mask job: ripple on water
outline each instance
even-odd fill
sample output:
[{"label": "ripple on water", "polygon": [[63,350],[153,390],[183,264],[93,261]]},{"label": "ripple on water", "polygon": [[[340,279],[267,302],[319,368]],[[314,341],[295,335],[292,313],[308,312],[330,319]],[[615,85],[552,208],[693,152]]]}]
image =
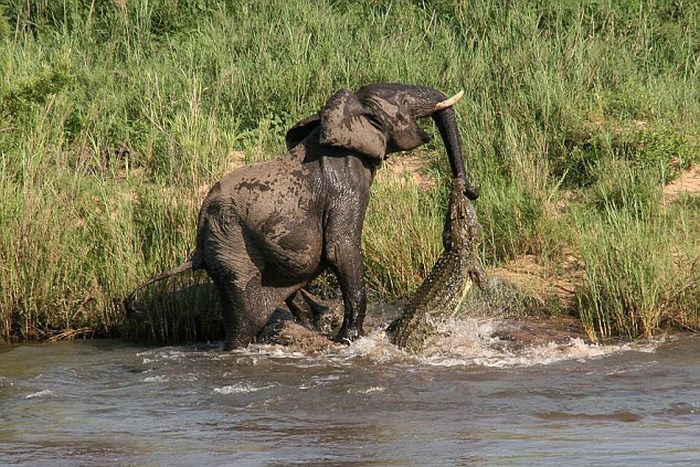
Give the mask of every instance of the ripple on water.
[{"label": "ripple on water", "polygon": [[348,389],[347,392],[349,393],[364,394],[381,393],[386,391],[386,388],[382,386],[373,386],[366,389]]},{"label": "ripple on water", "polygon": [[169,378],[164,375],[156,375],[154,376],[150,376],[143,379],[141,380],[144,382],[154,382],[158,383],[165,382],[169,382]]},{"label": "ripple on water", "polygon": [[216,393],[225,395],[236,394],[244,394],[256,392],[272,388],[274,385],[256,386],[251,384],[245,383],[236,383],[232,385],[228,385],[221,387],[214,388],[213,391]]},{"label": "ripple on water", "polygon": [[40,391],[26,395],[25,398],[26,399],[38,398],[55,397],[56,395],[54,392],[48,389],[47,389]]},{"label": "ripple on water", "polygon": [[[445,329],[425,356],[415,357],[396,349],[380,331],[347,346],[338,346],[321,355],[305,355],[293,348],[256,346],[236,353],[196,345],[143,350],[127,344],[114,351],[111,343],[79,342],[40,347],[41,355],[32,347],[17,347],[14,354],[0,352],[0,370],[11,364],[29,368],[0,379],[0,394],[3,398],[0,437],[3,461],[16,463],[151,464],[377,463],[462,464],[475,460],[463,454],[478,452],[484,463],[564,463],[573,457],[584,463],[697,462],[699,338],[681,338],[678,344],[641,343],[596,346],[576,339],[538,346],[510,348],[492,334],[501,324],[489,320],[459,323]],[[580,363],[533,367],[567,359]],[[489,366],[525,366],[524,370],[501,370]],[[465,365],[447,371],[446,365]]]},{"label": "ripple on water", "polygon": [[572,413],[552,411],[553,412],[544,412],[536,413],[535,416],[541,419],[554,421],[569,420],[609,421],[626,422],[635,422],[641,420],[643,416],[627,411],[617,411],[613,413],[592,414],[582,413]]},{"label": "ripple on water", "polygon": [[[149,383],[167,383],[172,381],[191,382],[198,381],[198,377],[192,373],[185,373],[181,374],[177,374],[167,375],[163,374],[144,377],[141,381]],[[144,370],[143,373],[149,372],[153,370]]]},{"label": "ripple on water", "polygon": [[683,416],[696,415],[700,414],[700,410],[697,402],[680,402],[671,404],[662,411],[661,410],[660,415],[673,416]]}]

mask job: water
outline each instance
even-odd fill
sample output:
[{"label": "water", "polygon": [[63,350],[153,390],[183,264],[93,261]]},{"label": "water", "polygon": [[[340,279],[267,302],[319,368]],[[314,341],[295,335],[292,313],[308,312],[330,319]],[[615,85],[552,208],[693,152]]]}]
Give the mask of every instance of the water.
[{"label": "water", "polygon": [[548,463],[595,462],[637,463],[700,462],[700,336],[685,336],[618,346],[590,346],[579,340],[514,351],[501,346],[489,333],[495,322],[470,320],[421,360],[399,353],[379,335],[367,337],[350,347],[314,356],[275,346],[256,346],[229,354],[209,345],[148,348],[115,340],[87,341],[0,347],[0,463],[161,464],[219,464],[360,463],[378,464]]}]

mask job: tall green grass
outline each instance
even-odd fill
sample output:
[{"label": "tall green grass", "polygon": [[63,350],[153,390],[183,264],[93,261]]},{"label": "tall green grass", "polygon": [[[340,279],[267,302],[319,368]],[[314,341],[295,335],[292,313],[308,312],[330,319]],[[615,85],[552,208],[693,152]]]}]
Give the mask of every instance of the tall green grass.
[{"label": "tall green grass", "polygon": [[[671,266],[656,266],[656,253],[642,254],[623,295],[608,291],[624,262],[616,253],[678,245],[689,262],[698,256],[697,246],[678,233],[678,225],[698,210],[689,200],[667,211],[663,221],[624,206],[639,193],[650,193],[697,159],[700,143],[700,6],[678,0],[540,0],[535,2],[451,1],[268,1],[128,0],[120,1],[65,0],[58,2],[0,0],[0,337],[7,339],[44,337],[63,330],[90,327],[102,335],[114,335],[124,328],[120,299],[141,279],[183,260],[193,247],[196,211],[208,185],[243,159],[247,164],[282,153],[284,131],[297,120],[317,110],[336,89],[381,81],[413,82],[436,86],[446,92],[467,91],[457,108],[467,164],[483,195],[476,205],[484,227],[483,257],[491,266],[525,253],[553,263],[564,249],[573,250],[587,261],[588,284],[582,284],[583,316],[598,335],[650,335],[666,320],[693,326],[694,304],[666,305],[670,299],[647,299],[647,267],[663,278]],[[375,185],[364,240],[367,280],[382,300],[408,295],[439,254],[447,163],[438,137],[427,151],[441,185],[427,191],[380,176]],[[182,300],[166,300],[169,290],[203,282],[200,277],[154,290],[148,328],[132,332],[155,339],[204,338],[218,328],[204,312],[192,315],[199,291]],[[659,319],[640,324],[635,310],[653,308],[667,306]],[[630,186],[620,187],[606,174],[622,163]],[[574,200],[563,214],[550,208],[563,198]],[[669,298],[681,290],[676,282],[661,282]],[[662,208],[652,195],[646,202],[650,210]]]},{"label": "tall green grass", "polygon": [[690,328],[696,327],[700,321],[700,266],[698,260],[700,241],[697,236],[700,214],[697,205],[678,203],[670,211],[662,206],[659,187],[651,184],[647,173],[646,180],[635,180],[640,174],[623,165],[603,176],[607,178],[592,193],[590,201],[596,209],[579,208],[572,216],[577,224],[580,253],[585,264],[586,278],[579,295],[580,313],[585,328],[591,338],[621,336],[632,338],[639,336],[652,337],[664,323]]}]

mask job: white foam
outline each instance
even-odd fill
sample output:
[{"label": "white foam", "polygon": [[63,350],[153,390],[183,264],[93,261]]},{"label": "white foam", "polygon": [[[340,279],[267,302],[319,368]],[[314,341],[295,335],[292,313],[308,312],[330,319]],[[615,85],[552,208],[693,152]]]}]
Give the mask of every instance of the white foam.
[{"label": "white foam", "polygon": [[583,361],[603,357],[617,352],[635,350],[649,352],[656,348],[659,342],[648,342],[642,345],[631,343],[602,345],[586,342],[580,338],[570,338],[564,343],[549,342],[541,345],[526,347],[516,350],[509,349],[507,343],[493,336],[494,331],[508,326],[508,321],[502,320],[473,318],[457,320],[444,323],[439,330],[443,332],[430,343],[422,362],[432,365],[444,366],[474,365],[500,368],[507,367],[525,367],[537,365],[545,365],[567,360]]},{"label": "white foam", "polygon": [[293,347],[287,347],[276,344],[252,344],[247,347],[242,349],[236,349],[228,353],[229,356],[243,357],[253,357],[254,362],[257,362],[256,357],[263,356],[273,358],[282,358],[286,359],[293,358],[304,358],[308,355],[303,352],[295,351]]},{"label": "white foam", "polygon": [[341,376],[336,374],[330,374],[332,375],[316,376],[312,376],[311,380],[317,383],[327,383],[327,382],[340,380]]},{"label": "white foam", "polygon": [[213,392],[225,395],[234,394],[243,394],[255,392],[271,388],[273,385],[261,386],[256,386],[244,383],[236,383],[236,384],[224,386],[219,388],[214,388]]},{"label": "white foam", "polygon": [[348,346],[340,349],[339,354],[346,361],[348,358],[359,357],[367,359],[375,363],[382,363],[402,361],[406,359],[407,355],[397,347],[391,343],[384,331],[385,325],[376,330],[372,331],[370,334],[353,342]]},{"label": "white foam", "polygon": [[157,376],[152,376],[142,379],[143,382],[168,382],[169,378],[164,375],[155,375]]},{"label": "white foam", "polygon": [[373,386],[363,390],[356,390],[350,389],[346,392],[350,393],[352,392],[360,394],[368,394],[385,392],[386,388],[382,386]]},{"label": "white foam", "polygon": [[[513,322],[506,319],[482,318],[461,318],[438,324],[436,335],[431,338],[424,352],[418,356],[407,353],[395,346],[384,332],[385,326],[378,326],[368,335],[346,346],[332,346],[326,351],[313,354],[304,353],[299,347],[274,344],[256,344],[230,352],[207,352],[206,358],[215,360],[232,358],[253,365],[264,359],[295,359],[300,367],[313,367],[331,364],[340,367],[356,365],[358,358],[373,363],[387,363],[411,365],[455,366],[522,367],[545,365],[567,360],[585,361],[625,351],[654,352],[661,341],[650,341],[600,345],[586,342],[579,338],[571,338],[564,342],[550,342],[540,345],[518,348],[511,341],[502,340],[496,336],[496,331],[512,329]],[[203,357],[200,351],[187,352],[170,348],[165,350],[144,352],[140,354],[144,363],[161,360],[177,360],[187,357]],[[263,389],[240,384],[213,389],[218,393],[226,394],[252,392]],[[329,383],[312,380],[298,387],[302,390]],[[143,381],[156,382],[158,377],[150,377]]]},{"label": "white foam", "polygon": [[149,351],[141,352],[137,353],[137,356],[142,357],[142,363],[145,364],[161,361],[177,361],[187,357],[187,353],[182,351],[169,348],[165,349],[161,349],[153,351]]},{"label": "white foam", "polygon": [[39,398],[50,397],[55,397],[55,393],[50,390],[46,389],[35,393],[29,394],[25,396],[25,399]]}]

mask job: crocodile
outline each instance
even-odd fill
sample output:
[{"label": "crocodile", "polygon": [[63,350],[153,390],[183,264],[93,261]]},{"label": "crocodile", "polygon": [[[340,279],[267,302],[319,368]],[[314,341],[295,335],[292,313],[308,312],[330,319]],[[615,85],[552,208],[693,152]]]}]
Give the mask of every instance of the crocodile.
[{"label": "crocodile", "polygon": [[482,230],[471,202],[464,194],[466,183],[462,177],[452,178],[449,204],[443,234],[443,243],[444,251],[425,280],[418,288],[404,309],[403,314],[388,327],[387,332],[394,344],[411,353],[418,353],[423,350],[434,333],[438,322],[459,316],[470,297],[488,297],[488,281],[478,254],[478,246],[481,240]]}]

